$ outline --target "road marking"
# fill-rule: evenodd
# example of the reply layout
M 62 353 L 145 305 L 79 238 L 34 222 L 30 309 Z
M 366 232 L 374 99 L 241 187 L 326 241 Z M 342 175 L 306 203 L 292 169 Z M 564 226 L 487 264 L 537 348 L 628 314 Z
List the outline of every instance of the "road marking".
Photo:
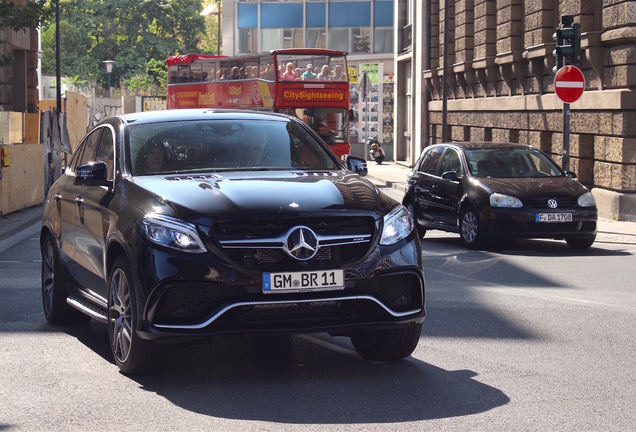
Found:
M 17 232 L 17 233 L 3 240 L 0 240 L 0 253 L 1 253 L 17 244 L 31 236 L 39 232 L 41 226 L 41 222 L 37 222 L 25 229 Z

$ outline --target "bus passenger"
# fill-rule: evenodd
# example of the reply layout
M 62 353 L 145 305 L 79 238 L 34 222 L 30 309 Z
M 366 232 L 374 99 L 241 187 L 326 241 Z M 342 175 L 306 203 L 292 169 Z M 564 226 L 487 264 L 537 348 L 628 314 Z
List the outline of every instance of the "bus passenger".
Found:
M 296 78 L 295 70 L 294 65 L 292 62 L 288 62 L 286 66 L 286 70 L 283 74 L 282 76 L 282 80 L 295 80 Z
M 344 81 L 346 80 L 346 77 L 343 71 L 342 65 L 336 65 L 334 69 L 334 73 L 333 80 Z
M 313 68 L 312 64 L 308 64 L 307 67 L 306 71 L 302 74 L 302 79 L 305 80 L 313 80 L 317 78 L 317 75 L 313 72 Z
M 323 65 L 322 68 L 321 73 L 317 75 L 319 76 L 317 78 L 320 80 L 330 80 L 331 78 L 329 67 L 328 65 Z

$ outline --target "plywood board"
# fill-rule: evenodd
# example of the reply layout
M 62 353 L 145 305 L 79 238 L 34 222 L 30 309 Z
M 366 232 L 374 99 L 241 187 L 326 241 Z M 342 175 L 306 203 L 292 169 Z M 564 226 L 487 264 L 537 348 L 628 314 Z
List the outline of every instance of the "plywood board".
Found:
M 72 150 L 75 151 L 81 140 L 85 135 L 87 131 L 88 107 L 88 99 L 84 96 L 80 94 L 66 91 L 65 110 L 65 117 L 67 129 L 69 133 L 70 142 Z
M 2 180 L 0 180 L 0 213 L 6 214 L 36 205 L 42 204 L 44 199 L 44 145 L 20 145 L 6 146 L 9 159 L 9 167 L 2 167 Z
M 22 143 L 23 121 L 22 113 L 19 112 L 3 111 L 0 114 L 0 143 L 7 144 L 18 144 Z
M 62 111 L 65 115 L 66 126 L 69 133 L 71 147 L 74 151 L 83 137 L 86 135 L 88 119 L 88 99 L 84 96 L 80 94 L 66 91 L 65 97 L 62 101 Z M 40 100 L 39 106 L 41 111 L 45 111 L 51 108 L 56 108 L 57 105 L 55 100 Z
M 25 134 L 24 143 L 27 144 L 40 144 L 39 134 L 40 135 L 40 113 L 26 113 L 24 119 L 24 136 Z

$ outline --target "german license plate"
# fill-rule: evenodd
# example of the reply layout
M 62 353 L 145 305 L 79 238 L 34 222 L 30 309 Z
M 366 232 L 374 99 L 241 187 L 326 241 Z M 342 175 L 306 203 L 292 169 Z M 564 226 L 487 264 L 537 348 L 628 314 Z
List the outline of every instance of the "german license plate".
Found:
M 573 220 L 572 213 L 536 213 L 536 222 L 546 222 L 550 223 L 557 222 L 570 222 Z
M 264 293 L 283 292 L 293 292 L 344 289 L 344 272 L 340 269 L 336 270 L 324 270 L 316 271 L 292 272 L 264 273 L 262 288 Z

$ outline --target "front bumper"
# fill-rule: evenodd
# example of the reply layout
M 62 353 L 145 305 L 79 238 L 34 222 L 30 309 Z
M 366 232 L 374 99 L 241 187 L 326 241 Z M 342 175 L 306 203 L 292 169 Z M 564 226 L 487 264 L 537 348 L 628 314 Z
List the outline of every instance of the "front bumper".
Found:
M 422 322 L 425 316 L 425 284 L 421 261 L 421 248 L 413 233 L 409 238 L 389 247 L 378 247 L 362 262 L 352 267 L 345 268 L 345 289 L 329 291 L 288 293 L 262 293 L 262 274 L 238 273 L 236 268 L 212 268 L 189 261 L 187 272 L 178 271 L 172 277 L 163 278 L 142 302 L 146 305 L 142 314 L 144 318 L 138 326 L 140 336 L 145 339 L 176 339 L 186 337 L 202 337 L 220 334 L 285 332 L 290 333 L 321 332 L 345 333 L 358 328 L 376 328 Z M 155 250 L 151 257 L 158 269 L 170 264 L 176 269 L 174 257 Z M 194 275 L 216 275 L 213 281 L 209 277 L 183 278 L 181 274 Z
M 515 209 L 488 208 L 482 213 L 483 229 L 487 236 L 493 238 L 549 238 L 553 239 L 574 238 L 588 238 L 596 235 L 598 217 L 596 208 L 590 209 L 568 209 L 550 212 L 555 213 L 572 213 L 572 222 L 537 222 L 536 217 L 537 213 L 545 213 L 549 211 L 539 211 L 525 208 Z

